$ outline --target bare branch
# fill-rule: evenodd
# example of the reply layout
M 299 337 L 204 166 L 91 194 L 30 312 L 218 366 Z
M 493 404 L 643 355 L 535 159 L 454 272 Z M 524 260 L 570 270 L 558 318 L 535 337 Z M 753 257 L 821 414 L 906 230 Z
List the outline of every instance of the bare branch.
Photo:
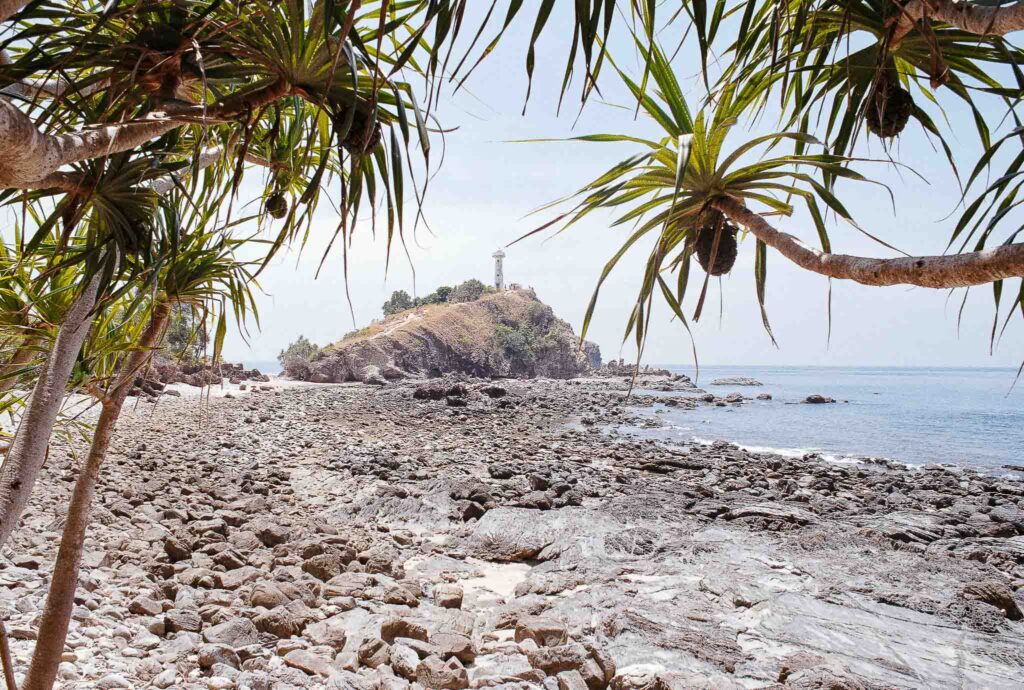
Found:
M 204 149 L 190 166 L 180 172 L 156 179 L 150 185 L 151 189 L 159 194 L 164 194 L 173 189 L 176 181 L 183 181 L 194 169 L 202 170 L 233 154 L 234 150 L 233 143 L 226 146 L 215 146 Z M 247 162 L 264 167 L 275 169 L 278 165 L 262 157 L 247 151 L 244 158 Z
M 760 215 L 749 210 L 742 202 L 730 197 L 719 197 L 712 204 L 734 221 L 746 227 L 756 237 L 802 268 L 831 278 L 852 280 L 865 285 L 878 286 L 905 285 L 944 289 L 979 285 L 1014 277 L 1024 277 L 1024 244 L 1011 244 L 976 252 L 944 256 L 930 256 L 881 259 L 826 253 L 807 246 L 797 238 L 774 228 Z
M 892 45 L 899 43 L 913 28 L 915 22 L 928 18 L 940 21 L 977 35 L 1001 36 L 1024 28 L 1024 2 L 1020 1 L 997 7 L 977 5 L 969 2 L 956 2 L 952 0 L 911 0 L 902 9 L 901 14 L 891 40 Z
M 246 112 L 263 106 L 291 93 L 291 88 L 285 81 L 277 80 L 260 88 L 240 95 L 232 94 L 219 103 L 207 105 L 197 105 L 178 102 L 167 104 L 163 111 L 152 113 L 141 119 L 123 123 L 103 125 L 59 135 L 50 135 L 40 132 L 31 118 L 11 103 L 0 97 L 0 188 L 39 187 L 38 182 L 55 172 L 62 166 L 133 149 L 178 127 L 199 121 L 205 124 L 228 121 Z
M 25 79 L 19 82 L 0 88 L 0 95 L 17 96 L 29 100 L 40 97 L 61 99 L 69 90 L 82 97 L 90 96 L 103 90 L 109 86 L 109 80 L 104 79 L 83 87 L 77 88 L 73 83 L 62 77 L 55 77 L 47 79 Z M 6 51 L 0 50 L 0 66 L 11 64 L 11 59 Z

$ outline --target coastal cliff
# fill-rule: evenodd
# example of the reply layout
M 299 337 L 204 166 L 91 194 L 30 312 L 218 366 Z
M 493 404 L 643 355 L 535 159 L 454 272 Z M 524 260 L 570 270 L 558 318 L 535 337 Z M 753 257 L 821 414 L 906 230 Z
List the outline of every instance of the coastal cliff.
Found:
M 324 349 L 310 365 L 308 378 L 315 382 L 336 382 L 357 381 L 382 384 L 390 380 L 458 373 L 480 377 L 553 378 L 562 379 L 573 378 L 601 366 L 598 346 L 588 342 L 580 349 L 579 340 L 568 323 L 556 317 L 551 308 L 540 301 L 531 290 L 514 289 L 485 295 L 470 302 L 425 305 L 398 313 L 348 336 L 340 342 Z

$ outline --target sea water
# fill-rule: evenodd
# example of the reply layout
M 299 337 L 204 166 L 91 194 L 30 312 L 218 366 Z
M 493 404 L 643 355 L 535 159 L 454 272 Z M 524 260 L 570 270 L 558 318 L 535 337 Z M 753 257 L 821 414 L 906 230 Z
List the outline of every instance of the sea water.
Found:
M 698 386 L 721 397 L 735 391 L 752 398 L 761 392 L 773 395 L 770 401 L 753 400 L 725 407 L 702 406 L 692 411 L 660 404 L 641 410 L 662 423 L 660 428 L 637 430 L 644 436 L 679 441 L 729 441 L 750 449 L 796 455 L 815 452 L 834 460 L 853 457 L 879 457 L 914 465 L 946 463 L 1001 471 L 1004 465 L 1024 466 L 1024 375 L 1015 387 L 1016 369 L 769 367 L 743 366 L 701 367 L 698 379 L 692 366 L 668 366 L 670 370 L 690 376 Z M 750 377 L 762 382 L 763 386 L 710 385 L 715 378 Z M 800 404 L 811 393 L 836 398 L 837 404 Z

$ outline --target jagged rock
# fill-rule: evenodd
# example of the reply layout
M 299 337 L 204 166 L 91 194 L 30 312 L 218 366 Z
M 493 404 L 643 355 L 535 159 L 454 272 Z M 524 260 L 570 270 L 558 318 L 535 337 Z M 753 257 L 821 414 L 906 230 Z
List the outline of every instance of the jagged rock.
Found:
M 224 644 L 205 644 L 198 650 L 198 663 L 200 668 L 208 670 L 216 664 L 223 664 L 238 669 L 241 663 L 238 655 L 231 646 Z
M 262 571 L 252 566 L 247 565 L 236 569 L 221 573 L 215 574 L 215 581 L 221 589 L 230 590 L 235 590 L 245 585 L 260 579 L 263 575 Z
M 462 690 L 469 687 L 469 680 L 467 671 L 458 660 L 454 658 L 444 661 L 438 656 L 430 656 L 419 663 L 416 677 L 418 682 L 427 688 L 441 690 Z
M 527 640 L 531 640 L 541 647 L 552 647 L 566 644 L 567 638 L 567 632 L 564 624 L 556 620 L 541 616 L 524 616 L 519 619 L 515 629 L 515 641 L 520 642 Z
M 329 620 L 309 624 L 304 631 L 304 635 L 310 639 L 314 644 L 327 646 L 339 651 L 343 649 L 347 640 L 347 633 L 340 623 Z
M 156 616 L 163 612 L 163 606 L 158 602 L 143 596 L 137 596 L 129 603 L 129 611 L 134 614 L 139 615 Z
M 430 644 L 436 649 L 439 656 L 443 659 L 456 658 L 464 664 L 471 664 L 477 655 L 472 641 L 468 636 L 456 633 L 446 632 L 439 632 L 430 636 Z
M 981 582 L 971 583 L 965 586 L 963 590 L 963 596 L 968 599 L 980 601 L 1002 610 L 1007 618 L 1014 621 L 1024 620 L 1024 614 L 1015 599 L 1012 592 L 1005 583 L 991 580 Z
M 264 546 L 271 547 L 285 543 L 290 539 L 290 530 L 285 526 L 266 520 L 262 520 L 253 526 L 253 531 Z
M 347 565 L 354 559 L 355 555 L 351 550 L 346 551 L 338 550 L 308 558 L 302 565 L 304 571 L 325 582 L 344 572 Z
M 389 661 L 395 673 L 411 681 L 415 681 L 420 658 L 416 651 L 404 644 L 396 643 L 391 647 Z
M 558 686 L 559 690 L 588 690 L 588 687 L 582 675 L 576 670 L 559 672 L 557 675 Z
M 395 617 L 385 620 L 381 625 L 380 636 L 386 642 L 391 643 L 397 638 L 407 638 L 419 640 L 426 642 L 429 638 L 427 629 L 419 623 L 406 618 L 399 618 Z
M 249 596 L 249 604 L 254 607 L 261 607 L 269 609 L 284 605 L 295 599 L 301 599 L 300 588 L 293 584 L 263 581 L 255 584 Z
M 288 652 L 283 659 L 285 664 L 293 668 L 295 668 L 309 675 L 329 676 L 335 670 L 332 666 L 329 660 L 318 655 L 303 649 L 298 649 Z
M 361 664 L 370 668 L 377 668 L 387 663 L 390 658 L 390 649 L 387 643 L 381 639 L 369 639 L 362 644 L 358 650 L 358 659 Z
M 226 622 L 206 628 L 203 632 L 203 639 L 209 643 L 227 645 L 233 648 L 238 648 L 257 643 L 258 637 L 256 626 L 248 618 L 236 618 Z
M 175 562 L 190 559 L 192 555 L 192 549 L 182 540 L 175 537 L 168 537 L 164 542 L 164 550 L 171 562 Z
M 314 612 L 301 601 L 292 601 L 285 605 L 277 607 L 259 614 L 252 620 L 258 631 L 271 634 L 281 638 L 285 638 L 301 634 L 306 625 L 315 618 Z
M 499 508 L 487 512 L 477 524 L 469 543 L 469 548 L 475 556 L 487 560 L 510 562 L 521 561 L 535 558 L 554 541 L 556 532 L 554 526 L 544 517 L 545 513 L 539 514 L 535 511 L 523 508 Z
M 186 632 L 199 632 L 202 628 L 203 622 L 197 611 L 173 609 L 166 612 L 164 619 L 164 626 L 167 633 Z
M 462 607 L 463 599 L 463 590 L 461 586 L 454 584 L 440 584 L 434 587 L 433 594 L 434 600 L 437 605 L 445 608 L 458 609 Z
M 548 675 L 557 675 L 564 671 L 581 669 L 590 658 L 589 652 L 580 643 L 571 643 L 566 645 L 552 646 L 543 646 L 527 651 L 527 656 L 532 666 L 543 671 Z

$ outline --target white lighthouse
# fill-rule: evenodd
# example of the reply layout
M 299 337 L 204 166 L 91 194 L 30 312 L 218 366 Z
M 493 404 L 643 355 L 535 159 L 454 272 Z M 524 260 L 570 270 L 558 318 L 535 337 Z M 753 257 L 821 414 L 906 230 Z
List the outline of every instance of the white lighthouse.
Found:
M 504 289 L 504 283 L 503 260 L 506 254 L 500 249 L 492 255 L 495 260 L 494 284 L 496 289 L 500 291 Z

